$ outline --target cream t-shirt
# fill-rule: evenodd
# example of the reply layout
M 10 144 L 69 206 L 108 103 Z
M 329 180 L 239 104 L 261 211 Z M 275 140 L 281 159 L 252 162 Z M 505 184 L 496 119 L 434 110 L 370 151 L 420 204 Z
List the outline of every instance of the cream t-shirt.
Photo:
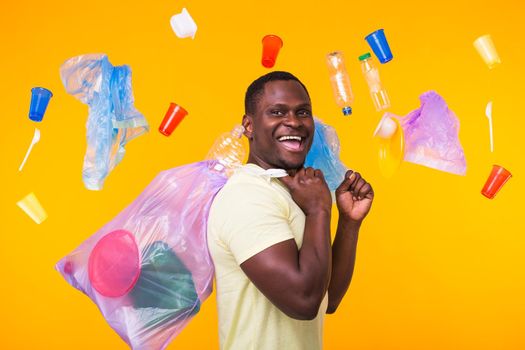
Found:
M 324 315 L 327 307 L 327 296 L 323 300 L 316 318 L 309 321 L 298 320 L 291 318 L 282 312 L 267 299 L 246 276 L 240 267 L 241 263 L 272 245 L 290 239 L 294 239 L 299 249 L 302 244 L 306 216 L 293 200 L 288 190 L 278 179 L 256 173 L 263 170 L 255 164 L 247 164 L 236 171 L 217 195 L 212 204 L 208 220 L 208 247 L 214 263 L 216 278 L 220 347 L 225 350 L 276 350 L 280 349 L 295 350 L 322 349 L 322 336 Z

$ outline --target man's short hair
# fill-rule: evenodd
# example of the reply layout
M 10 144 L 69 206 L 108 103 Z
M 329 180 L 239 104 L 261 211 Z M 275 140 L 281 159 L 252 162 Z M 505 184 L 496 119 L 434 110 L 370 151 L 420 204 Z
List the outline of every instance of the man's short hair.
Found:
M 245 114 L 253 116 L 256 112 L 257 104 L 264 90 L 266 83 L 273 81 L 278 81 L 282 80 L 286 81 L 291 80 L 296 81 L 302 86 L 309 97 L 308 91 L 304 84 L 295 76 L 289 72 L 281 71 L 273 71 L 258 78 L 251 83 L 246 92 L 245 97 Z

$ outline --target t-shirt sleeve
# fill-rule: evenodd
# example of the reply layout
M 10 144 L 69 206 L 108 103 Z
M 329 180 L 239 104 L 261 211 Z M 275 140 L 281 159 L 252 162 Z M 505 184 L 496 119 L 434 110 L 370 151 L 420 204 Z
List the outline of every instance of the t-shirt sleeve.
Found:
M 294 238 L 288 219 L 289 209 L 285 200 L 281 195 L 270 187 L 262 186 L 255 184 L 237 184 L 229 188 L 228 192 L 223 196 L 221 205 L 225 210 L 221 210 L 223 216 L 221 220 L 223 224 L 220 230 L 219 237 L 231 251 L 239 265 L 248 259 L 275 244 Z

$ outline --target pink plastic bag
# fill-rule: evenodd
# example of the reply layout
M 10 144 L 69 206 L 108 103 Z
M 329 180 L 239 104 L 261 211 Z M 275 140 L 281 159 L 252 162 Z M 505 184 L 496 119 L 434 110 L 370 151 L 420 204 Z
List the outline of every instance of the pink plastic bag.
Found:
M 201 304 L 212 292 L 214 268 L 207 246 L 206 236 L 208 213 L 214 197 L 227 181 L 226 175 L 209 169 L 209 162 L 205 161 L 182 166 L 160 173 L 132 204 L 57 264 L 56 268 L 70 284 L 87 295 L 99 308 L 108 323 L 132 349 L 164 349 L 198 311 Z
M 399 119 L 404 132 L 405 142 L 405 153 L 404 160 L 410 162 L 422 165 L 439 170 L 459 175 L 466 175 L 466 163 L 463 149 L 459 140 L 459 121 L 456 115 L 448 107 L 444 99 L 434 91 L 430 91 L 420 95 L 421 106 L 404 117 Z

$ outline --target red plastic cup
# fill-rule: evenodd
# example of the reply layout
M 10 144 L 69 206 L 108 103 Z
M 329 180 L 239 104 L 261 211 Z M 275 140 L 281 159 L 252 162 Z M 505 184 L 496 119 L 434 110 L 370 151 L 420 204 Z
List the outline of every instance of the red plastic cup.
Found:
M 498 192 L 503 186 L 512 176 L 510 172 L 501 166 L 497 165 L 493 165 L 492 171 L 491 172 L 481 192 L 484 196 L 492 200 Z
M 276 59 L 278 55 L 279 51 L 283 45 L 281 38 L 275 35 L 266 35 L 262 41 L 263 46 L 262 61 L 262 65 L 267 68 L 272 68 L 275 64 Z
M 159 132 L 166 136 L 170 136 L 171 134 L 188 113 L 185 109 L 175 103 L 170 103 L 170 106 L 164 117 L 164 118 L 159 127 Z

